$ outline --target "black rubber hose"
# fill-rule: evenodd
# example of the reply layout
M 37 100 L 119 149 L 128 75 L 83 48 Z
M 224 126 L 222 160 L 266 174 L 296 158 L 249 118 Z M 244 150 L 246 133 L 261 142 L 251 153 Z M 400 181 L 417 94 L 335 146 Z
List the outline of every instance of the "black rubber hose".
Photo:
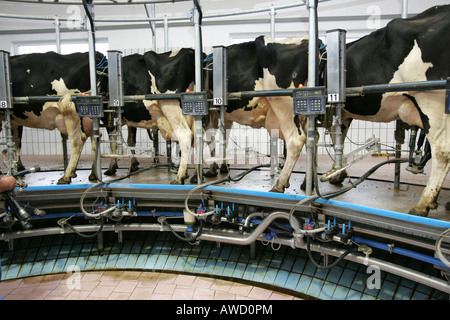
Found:
M 200 226 L 197 232 L 194 236 L 190 237 L 184 237 L 178 234 L 167 221 L 168 220 L 164 219 L 163 222 L 169 229 L 174 235 L 174 236 L 180 240 L 187 242 L 192 242 L 196 241 L 198 237 L 202 234 L 203 228 L 204 223 L 203 220 L 200 220 Z
M 78 231 L 77 229 L 67 222 L 67 219 L 64 223 L 64 225 L 66 225 L 76 234 L 81 237 L 86 238 L 92 238 L 98 236 L 102 231 L 105 223 L 105 219 L 104 216 L 101 216 L 101 224 L 99 229 L 93 233 L 89 234 L 85 234 Z
M 377 170 L 381 167 L 387 164 L 400 163 L 408 162 L 410 160 L 408 159 L 391 159 L 393 160 L 388 160 L 380 163 L 376 165 L 369 170 L 367 172 L 354 182 L 351 182 L 350 184 L 338 191 L 325 194 L 323 196 L 324 199 L 328 199 L 333 198 L 348 191 L 357 186 L 364 181 Z
M 346 251 L 340 256 L 332 263 L 326 266 L 319 265 L 313 258 L 310 246 L 310 242 L 311 242 L 310 238 L 307 234 L 306 236 L 307 240 L 307 250 L 308 256 L 310 260 L 318 269 L 325 270 L 329 270 L 335 266 L 339 263 L 349 254 L 353 252 L 357 252 L 357 248 L 352 248 Z

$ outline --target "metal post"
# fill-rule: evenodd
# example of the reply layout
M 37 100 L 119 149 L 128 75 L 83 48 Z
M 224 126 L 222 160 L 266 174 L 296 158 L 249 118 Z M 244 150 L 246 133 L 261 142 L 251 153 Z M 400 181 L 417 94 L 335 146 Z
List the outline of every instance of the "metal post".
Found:
M 157 52 L 156 51 L 157 47 L 156 46 L 156 23 L 157 22 L 153 21 L 151 23 L 152 33 L 153 31 L 152 38 L 152 45 L 153 51 Z M 155 4 L 151 4 L 151 17 L 154 18 L 155 18 L 156 14 L 156 11 Z
M 168 25 L 168 19 L 166 15 L 164 18 L 164 52 L 168 52 L 169 50 L 169 37 L 168 32 L 169 34 Z M 172 159 L 172 141 L 166 141 L 166 150 L 168 165 L 168 169 L 169 173 L 171 171 L 173 166 Z
M 220 144 L 219 149 L 219 159 L 225 159 L 226 147 L 226 139 L 225 122 L 224 118 L 225 114 L 225 109 L 228 103 L 228 97 L 227 93 L 228 89 L 227 82 L 227 51 L 226 47 L 222 46 L 214 46 L 213 49 L 213 103 L 215 106 L 219 106 L 220 110 L 219 126 L 219 130 L 221 134 Z
M 109 89 L 109 100 L 110 106 L 115 107 L 120 107 L 124 105 L 123 89 L 122 70 L 122 52 L 114 50 L 110 50 L 108 53 L 108 70 L 109 79 L 108 83 Z
M 270 176 L 272 176 L 273 177 L 276 173 L 278 165 L 279 165 L 278 160 L 278 131 L 276 135 L 273 131 L 270 136 Z M 275 40 L 275 18 L 276 12 L 274 6 L 272 5 L 270 9 L 270 35 L 271 39 Z
M 272 131 L 270 135 L 270 162 L 271 160 L 270 167 L 270 176 L 272 176 L 273 177 L 276 173 L 279 165 L 278 158 L 279 160 L 278 149 L 278 140 L 279 138 L 278 133 L 278 129 Z
M 339 29 L 327 31 L 327 84 L 328 102 L 335 105 L 335 114 L 333 119 L 334 133 L 334 146 L 335 152 L 334 169 L 338 170 L 343 168 L 343 151 L 344 147 L 343 140 L 343 136 L 341 126 L 341 117 L 342 109 L 346 100 L 346 94 L 345 90 L 346 86 L 346 65 L 345 60 L 346 38 L 346 31 Z
M 396 120 L 395 139 L 396 141 L 395 154 L 396 159 L 401 157 L 401 152 L 402 144 L 404 143 L 405 131 L 401 120 Z M 394 176 L 394 189 L 399 190 L 401 189 L 400 177 L 401 173 L 401 163 L 395 163 Z M 406 19 L 408 15 L 408 0 L 402 0 L 402 11 L 401 18 Z
M 61 45 L 60 20 L 58 16 L 56 16 L 54 20 L 56 39 L 56 52 L 60 54 L 61 52 Z M 63 157 L 64 169 L 66 169 L 68 164 L 68 160 L 67 141 L 67 137 L 66 135 L 61 133 L 62 144 L 63 152 Z
M 308 87 L 316 87 L 317 77 L 318 52 L 317 43 L 318 33 L 317 10 L 318 0 L 308 0 L 307 6 L 309 11 L 309 50 L 308 73 Z M 306 147 L 307 151 L 306 185 L 306 194 L 311 196 L 312 192 L 314 165 L 315 139 L 316 131 L 316 116 L 307 116 L 307 143 Z
M 88 33 L 89 55 L 90 80 L 91 88 L 91 95 L 95 96 L 98 95 L 97 89 L 96 70 L 96 65 L 95 38 L 94 13 L 94 6 L 93 1 L 86 1 L 86 24 Z M 94 172 L 96 176 L 97 180 L 101 181 L 101 175 L 102 177 L 101 169 L 100 146 L 100 127 L 99 118 L 93 118 L 93 134 L 95 142 L 96 148 L 94 159 Z
M 12 89 L 10 72 L 10 68 L 9 57 L 10 53 L 6 51 L 0 50 L 0 75 L 1 73 L 0 82 L 0 110 L 4 110 L 4 118 L 6 133 L 7 154 L 8 166 L 8 175 L 14 174 L 15 160 L 14 141 L 13 143 L 12 135 L 11 116 L 13 107 L 12 102 Z
M 56 51 L 57 53 L 61 53 L 61 44 L 60 27 L 60 22 L 59 17 L 56 16 L 54 20 L 55 29 L 56 39 Z
M 154 134 L 153 135 L 153 145 L 154 149 L 155 157 L 154 159 L 155 163 L 159 163 L 159 138 L 158 129 L 156 129 Z M 158 51 L 157 50 L 156 33 L 156 22 L 152 20 L 151 24 L 152 34 L 152 47 L 154 52 Z M 156 6 L 155 4 L 151 4 L 151 17 L 154 18 L 156 17 Z M 168 161 L 168 168 L 170 172 L 171 166 L 171 159 L 168 154 L 168 159 L 170 159 L 170 161 Z M 146 131 L 150 134 L 149 130 Z
M 164 50 L 166 53 L 169 49 L 169 44 L 168 27 L 168 19 L 166 15 L 164 18 Z
M 152 33 L 152 45 L 153 51 L 156 51 L 156 25 L 155 21 L 151 21 L 149 22 Z M 155 16 L 155 4 L 152 4 L 151 7 L 151 16 L 150 15 L 146 4 L 144 4 L 144 6 L 146 13 L 147 17 L 151 18 L 150 17 L 154 18 Z
M 271 37 L 271 39 L 275 39 L 275 18 L 276 12 L 274 6 L 272 5 L 271 9 L 269 14 L 270 14 L 270 26 L 271 33 L 270 31 Z
M 194 1 L 193 18 L 194 22 L 195 34 L 195 91 L 198 92 L 202 91 L 202 42 L 200 14 L 201 14 L 199 1 Z M 203 145 L 202 136 L 203 132 L 202 127 L 202 116 L 195 116 L 195 130 L 194 134 L 195 144 L 194 143 L 196 170 L 197 168 L 197 174 L 198 184 L 201 184 L 203 180 L 203 162 Z
M 402 3 L 402 14 L 401 18 L 404 19 L 406 19 L 408 16 L 408 0 L 403 0 Z
M 117 119 L 116 127 L 117 129 L 117 135 L 116 139 L 117 147 L 117 154 L 123 154 L 123 148 L 122 143 L 123 139 L 122 134 L 122 123 L 121 119 L 122 113 L 122 108 L 124 105 L 123 93 L 122 66 L 122 52 L 114 50 L 110 50 L 108 53 L 108 72 L 109 100 L 109 104 L 111 108 L 116 109 Z

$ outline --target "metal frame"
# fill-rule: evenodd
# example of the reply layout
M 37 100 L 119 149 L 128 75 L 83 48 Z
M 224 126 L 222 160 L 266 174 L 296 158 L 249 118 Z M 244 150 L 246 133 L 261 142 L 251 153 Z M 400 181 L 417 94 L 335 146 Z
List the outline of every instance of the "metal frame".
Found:
M 12 86 L 10 78 L 10 73 L 9 52 L 3 51 L 3 49 L 0 53 L 0 66 L 1 70 L 0 83 L 0 110 L 3 110 L 4 114 L 4 118 L 6 133 L 7 157 L 9 167 L 8 170 L 8 174 L 13 174 L 16 161 L 12 131 L 11 120 L 13 104 L 12 103 Z
M 173 21 L 192 21 L 192 17 L 171 17 L 155 18 L 155 3 L 159 3 L 178 2 L 165 0 L 161 1 L 139 1 L 140 4 L 152 4 L 152 11 L 150 17 L 146 7 L 147 18 L 128 18 L 124 19 L 120 18 L 105 18 L 93 19 L 94 23 L 99 22 L 149 22 L 153 34 L 152 41 L 154 49 L 156 44 L 155 30 L 157 22 L 163 23 L 164 33 L 164 47 L 165 51 L 169 51 L 168 42 L 168 35 L 169 23 Z M 246 15 L 258 13 L 269 12 L 270 18 L 270 33 L 272 38 L 275 38 L 275 16 L 277 10 L 282 10 L 305 6 L 305 3 L 298 2 L 286 5 L 273 6 L 266 8 L 247 10 L 229 13 L 208 15 L 202 16 L 203 20 L 226 17 Z M 60 16 L 53 17 L 31 16 L 20 15 L 2 14 L 0 12 L 0 18 L 25 19 L 30 20 L 53 21 L 55 26 L 57 48 L 59 48 L 60 40 L 60 22 L 69 20 L 69 18 L 59 17 Z M 32 1 L 28 0 L 20 1 L 17 2 L 42 3 L 46 3 L 39 1 Z M 103 3 L 108 5 L 123 4 L 137 4 L 139 3 Z M 50 4 L 75 4 L 71 2 L 59 1 L 60 2 Z M 95 1 L 96 5 L 101 4 L 102 1 Z M 319 2 L 326 2 L 332 0 L 319 0 Z M 80 4 L 78 0 L 76 0 L 76 4 Z M 188 0 L 180 0 L 183 2 Z M 11 1 L 18 1 L 16 0 L 8 0 Z
M 130 5 L 147 4 L 168 3 L 181 2 L 192 1 L 190 0 L 129 0 L 126 2 L 96 1 L 95 5 Z M 42 4 L 61 5 L 71 5 L 75 4 L 79 5 L 81 1 L 77 0 L 63 0 L 61 1 L 49 0 L 4 0 L 9 2 L 28 3 Z

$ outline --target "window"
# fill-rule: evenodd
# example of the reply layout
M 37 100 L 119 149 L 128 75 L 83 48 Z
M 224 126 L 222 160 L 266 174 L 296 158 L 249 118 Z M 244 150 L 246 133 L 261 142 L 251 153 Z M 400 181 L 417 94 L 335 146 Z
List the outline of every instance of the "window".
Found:
M 25 42 L 23 43 L 16 43 L 16 53 L 19 54 L 40 53 L 44 53 L 50 51 L 56 52 L 57 48 L 56 43 L 44 42 Z M 68 54 L 76 52 L 85 52 L 89 51 L 89 46 L 87 42 L 83 41 L 65 41 L 61 43 L 61 54 Z M 109 45 L 107 41 L 101 40 L 96 42 L 96 50 L 102 53 L 106 56 L 109 49 Z

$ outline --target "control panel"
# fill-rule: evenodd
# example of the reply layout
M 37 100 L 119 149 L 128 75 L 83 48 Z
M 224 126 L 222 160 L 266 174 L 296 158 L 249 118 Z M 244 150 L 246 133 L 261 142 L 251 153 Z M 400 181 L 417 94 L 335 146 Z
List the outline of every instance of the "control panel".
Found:
M 189 92 L 181 94 L 181 102 L 183 115 L 191 115 L 195 116 L 200 115 L 204 115 L 208 114 L 207 93 L 205 92 Z
M 304 88 L 298 88 L 293 91 L 294 109 L 294 113 L 297 115 L 314 115 L 323 114 L 326 112 L 325 93 L 325 87 L 306 87 Z
M 78 96 L 75 101 L 77 107 L 78 113 L 81 117 L 103 117 L 104 113 L 103 106 L 103 101 L 101 96 Z

